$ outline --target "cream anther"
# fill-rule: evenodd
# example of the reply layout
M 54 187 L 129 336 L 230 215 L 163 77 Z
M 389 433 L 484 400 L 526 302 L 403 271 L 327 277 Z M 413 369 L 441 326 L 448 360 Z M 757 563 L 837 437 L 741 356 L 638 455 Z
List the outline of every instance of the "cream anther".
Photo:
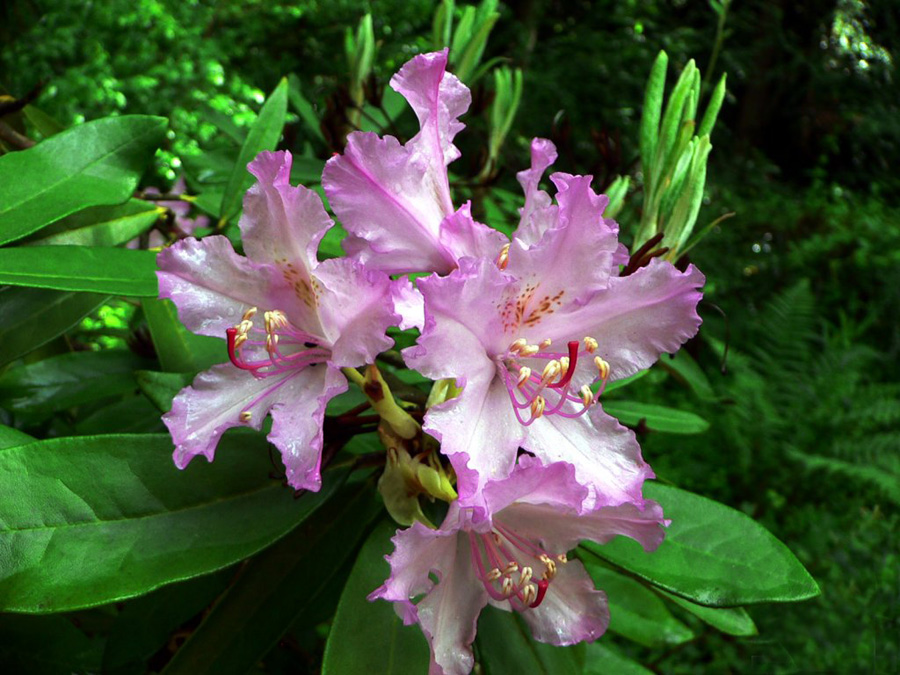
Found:
M 560 373 L 562 369 L 559 361 L 554 359 L 548 362 L 543 369 L 541 378 L 543 386 L 547 384 L 557 377 Z
M 242 317 L 242 321 L 248 321 L 253 318 L 257 312 L 258 308 L 254 306 L 245 311 Z
M 592 337 L 586 336 L 583 341 L 586 349 L 589 353 L 592 353 L 598 348 L 599 344 L 597 340 Z
M 570 364 L 570 360 L 568 356 L 564 356 L 559 359 L 561 369 L 560 373 L 560 377 L 564 377 L 568 371 Z
M 596 366 L 597 366 L 599 373 L 601 379 L 606 380 L 609 374 L 609 364 L 604 360 L 601 357 L 597 356 L 594 360 Z
M 524 357 L 528 357 L 532 356 L 536 354 L 540 351 L 540 347 L 537 345 L 526 345 L 518 351 Z
M 502 575 L 501 571 L 498 568 L 494 567 L 487 573 L 486 578 L 489 582 L 497 581 L 495 580 L 499 579 Z
M 526 566 L 521 571 L 519 583 L 520 587 L 528 584 L 533 576 L 533 570 L 530 566 Z
M 560 563 L 565 564 L 568 562 L 567 555 L 563 553 L 564 554 L 561 554 L 557 555 L 557 559 Z
M 508 349 L 510 353 L 520 353 L 522 349 L 528 345 L 527 340 L 523 338 L 519 338 L 512 343 L 511 344 Z
M 543 350 L 547 349 L 548 348 L 552 345 L 552 340 L 549 338 L 545 339 L 539 343 L 539 347 Z
M 589 386 L 590 385 L 583 385 L 580 390 L 580 394 L 582 399 L 582 402 L 585 408 L 589 407 L 593 403 L 594 395 Z
M 533 604 L 535 600 L 537 595 L 537 589 L 533 584 L 529 584 L 522 589 L 522 601 L 525 605 L 529 605 Z
M 502 584 L 502 591 L 505 596 L 513 595 L 511 594 L 515 591 L 515 587 L 512 581 L 509 577 L 504 577 Z
M 524 386 L 531 376 L 532 372 L 531 368 L 524 366 L 520 370 L 517 385 L 520 388 Z
M 530 408 L 533 418 L 538 418 L 542 416 L 546 405 L 545 400 L 542 396 L 538 395 L 534 399 L 531 404 Z
M 252 412 L 247 410 L 240 412 L 239 418 L 241 422 L 245 423 L 249 423 L 252 419 Z
M 498 267 L 502 270 L 506 268 L 508 263 L 509 252 L 510 244 L 508 243 L 502 247 L 497 259 L 496 263 Z
M 508 575 L 514 572 L 518 571 L 519 567 L 518 563 L 515 561 L 510 561 L 503 570 L 503 574 Z

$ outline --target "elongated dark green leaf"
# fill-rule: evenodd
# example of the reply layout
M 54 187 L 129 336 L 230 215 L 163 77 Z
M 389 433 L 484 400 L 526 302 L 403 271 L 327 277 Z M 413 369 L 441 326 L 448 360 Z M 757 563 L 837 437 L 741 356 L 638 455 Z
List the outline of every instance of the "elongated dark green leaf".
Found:
M 47 113 L 33 105 L 27 105 L 23 110 L 24 116 L 45 139 L 64 130 L 66 128 Z
M 168 300 L 144 299 L 141 304 L 148 324 L 159 361 L 165 371 L 180 373 L 196 373 L 215 364 L 226 362 L 228 358 L 225 340 L 193 334 L 182 325 L 177 316 L 177 311 L 173 303 Z
M 726 93 L 726 74 L 723 73 L 711 97 L 696 135 L 700 137 L 706 135 L 710 135 L 714 128 L 717 117 Z
M 644 496 L 662 504 L 667 518 L 672 520 L 663 543 L 655 552 L 648 554 L 634 541 L 620 537 L 604 545 L 582 544 L 587 548 L 606 560 L 674 594 L 702 605 L 716 607 L 731 607 L 755 603 L 796 601 L 813 597 L 819 593 L 818 585 L 788 548 L 758 523 L 743 513 L 695 494 L 653 482 L 644 485 Z
M 347 486 L 312 518 L 272 547 L 249 562 L 241 575 L 163 671 L 165 675 L 233 675 L 244 674 L 263 658 L 297 617 L 315 608 L 319 601 L 319 594 L 342 569 L 344 563 L 352 558 L 368 532 L 375 517 L 383 511 L 372 484 L 354 484 Z
M 104 302 L 108 296 L 102 294 L 66 292 L 43 289 L 7 287 L 0 289 L 0 366 L 13 361 L 41 346 L 73 327 L 84 317 Z
M 650 372 L 649 369 L 645 369 L 625 378 L 611 382 L 609 382 L 605 388 L 605 392 L 610 392 L 620 388 L 623 388 L 640 379 Z
M 380 586 L 391 573 L 384 556 L 394 550 L 390 540 L 398 528 L 392 522 L 383 521 L 371 534 L 361 550 L 343 591 L 326 645 L 322 668 L 323 675 L 405 675 L 409 673 L 426 673 L 429 666 L 429 648 L 419 626 L 404 626 L 389 601 L 367 601 L 367 595 Z
M 32 247 L 14 247 L 0 249 L 0 284 L 45 288 L 59 290 L 90 292 L 138 297 L 156 297 L 158 293 L 156 277 L 156 254 L 150 251 L 84 246 L 38 246 Z
M 684 350 L 680 350 L 676 355 L 663 355 L 658 362 L 659 366 L 674 375 L 676 379 L 686 384 L 701 400 L 715 400 L 715 393 L 706 375 L 694 359 Z
M 152 203 L 136 199 L 132 199 L 122 205 L 91 207 L 66 217 L 42 230 L 40 239 L 26 241 L 26 245 L 67 245 L 112 247 L 125 243 L 137 237 L 145 231 L 164 213 L 165 209 Z
M 757 635 L 758 633 L 755 623 L 745 609 L 741 607 L 727 608 L 715 608 L 702 606 L 657 588 L 656 592 L 688 612 L 696 616 L 709 625 L 726 634 L 743 637 Z
M 27 444 L 35 440 L 33 437 L 17 429 L 4 425 L 0 425 L 0 450 L 8 448 L 16 447 Z
M 623 656 L 605 644 L 602 637 L 601 640 L 587 645 L 583 675 L 653 675 L 653 671 L 648 670 L 639 664 Z
M 668 57 L 665 51 L 660 51 L 652 67 L 645 92 L 640 131 L 640 151 L 645 181 L 651 178 L 651 172 L 655 158 L 664 93 Z
M 527 624 L 514 612 L 503 611 L 489 605 L 483 610 L 479 619 L 476 641 L 478 660 L 486 675 L 506 675 L 512 673 L 519 675 L 581 675 L 585 660 L 585 647 L 584 643 L 569 647 L 557 647 L 537 642 L 532 638 Z
M 324 136 L 321 131 L 320 122 L 313 107 L 303 95 L 299 78 L 294 74 L 289 75 L 289 96 L 290 102 L 294 109 L 305 123 L 307 131 L 314 137 L 324 143 L 326 142 Z
M 160 412 L 168 412 L 171 408 L 172 400 L 178 393 L 182 389 L 190 384 L 193 378 L 193 373 L 172 373 L 143 370 L 135 373 L 138 385 L 147 397 L 157 407 Z
M 286 116 L 288 87 L 287 79 L 283 78 L 263 105 L 258 118 L 250 129 L 224 191 L 222 205 L 220 210 L 222 221 L 230 220 L 239 211 L 242 197 L 252 183 L 253 178 L 246 168 L 248 163 L 262 151 L 275 149 L 282 132 Z
M 0 376 L 0 406 L 19 412 L 44 412 L 62 409 L 103 398 L 117 396 L 136 389 L 137 385 L 133 372 L 137 369 L 146 368 L 150 363 L 127 351 L 110 350 L 97 352 L 74 352 L 51 357 L 13 369 Z
M 124 202 L 131 194 L 156 149 L 164 138 L 167 122 L 164 118 L 138 115 L 102 119 L 76 126 L 45 140 L 30 149 L 0 156 L 0 244 L 16 240 L 78 210 L 91 206 Z
M 77 421 L 75 426 L 74 435 L 84 436 L 104 434 L 137 434 L 166 433 L 167 429 L 163 423 L 156 406 L 143 396 L 137 395 L 127 397 L 95 410 L 85 417 Z
M 695 434 L 705 432 L 709 427 L 709 423 L 694 413 L 652 404 L 630 401 L 604 401 L 602 405 L 604 410 L 624 424 L 633 426 L 638 424 L 643 420 L 647 427 L 652 430 L 663 432 L 683 434 Z
M 597 588 L 603 590 L 607 595 L 610 613 L 610 630 L 628 639 L 648 647 L 657 648 L 676 645 L 690 640 L 695 636 L 689 628 L 670 613 L 662 599 L 638 581 L 613 571 L 592 559 L 589 555 L 583 557 L 583 561 Z
M 0 452 L 0 549 L 6 551 L 0 584 L 0 609 L 24 612 L 56 612 L 111 602 L 144 593 L 162 585 L 221 569 L 266 547 L 301 522 L 329 496 L 343 474 L 328 476 L 323 492 L 295 500 L 281 482 L 270 478 L 271 465 L 265 440 L 258 434 L 229 434 L 220 442 L 215 463 L 195 461 L 183 472 L 176 469 L 171 460 L 172 445 L 168 435 L 116 435 L 51 439 Z
M 217 596 L 221 594 L 235 574 L 235 570 L 231 568 L 219 572 L 163 587 L 147 595 L 127 602 L 115 622 L 110 632 L 103 655 L 103 673 L 110 675 L 129 675 L 148 672 L 146 661 L 167 642 L 172 631 L 210 605 Z
M 98 639 L 91 639 L 64 616 L 24 616 L 2 615 L 0 619 L 0 665 L 5 673 L 35 675 L 67 675 L 74 673 L 99 672 L 102 652 L 102 642 Z

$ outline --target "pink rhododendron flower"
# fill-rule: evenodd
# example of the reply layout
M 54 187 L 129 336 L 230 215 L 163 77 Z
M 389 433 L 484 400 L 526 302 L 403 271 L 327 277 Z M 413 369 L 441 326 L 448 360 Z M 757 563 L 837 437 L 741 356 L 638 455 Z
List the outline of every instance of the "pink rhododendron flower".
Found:
M 631 503 L 590 512 L 580 513 L 587 490 L 576 480 L 573 466 L 563 462 L 544 465 L 534 457 L 524 457 L 509 478 L 489 482 L 483 489 L 488 518 L 473 518 L 475 510 L 453 503 L 440 529 L 432 530 L 418 522 L 394 536 L 395 551 L 387 557 L 392 573 L 385 583 L 368 598 L 391 600 L 404 623 L 420 625 L 431 647 L 431 673 L 449 675 L 469 673 L 474 661 L 471 648 L 479 615 L 485 604 L 520 612 L 537 640 L 555 645 L 567 645 L 598 638 L 608 628 L 609 616 L 606 595 L 596 588 L 580 561 L 565 557 L 582 539 L 604 543 L 621 534 L 639 541 L 647 551 L 655 549 L 664 538 L 662 511 L 658 504 L 647 501 L 641 509 Z
M 229 362 L 202 373 L 174 399 L 172 410 L 163 417 L 176 445 L 174 460 L 181 469 L 198 453 L 212 460 L 219 438 L 228 428 L 244 425 L 259 429 L 268 412 L 274 421 L 268 439 L 281 451 L 289 484 L 295 488 L 319 489 L 323 415 L 328 401 L 348 387 L 340 367 L 365 365 L 393 344 L 384 331 L 399 320 L 393 311 L 391 282 L 387 276 L 348 259 L 317 260 L 317 245 L 332 224 L 317 194 L 303 187 L 292 187 L 289 182 L 292 159 L 289 152 L 261 153 L 247 168 L 259 181 L 246 193 L 240 226 L 246 258 L 236 254 L 225 236 L 183 240 L 158 255 L 160 295 L 173 300 L 186 327 L 199 334 L 226 338 Z
M 447 49 L 413 58 L 391 79 L 391 86 L 406 98 L 419 118 L 420 132 L 404 145 L 391 135 L 381 138 L 373 133 L 354 132 L 349 135 L 345 153 L 329 160 L 325 167 L 322 183 L 332 208 L 350 234 L 342 243 L 348 254 L 374 267 L 392 274 L 428 271 L 444 274 L 455 268 L 459 258 L 465 256 L 492 256 L 507 241 L 504 235 L 473 220 L 468 202 L 456 211 L 451 199 L 447 165 L 460 156 L 452 138 L 465 126 L 457 120 L 470 106 L 471 93 L 455 76 L 446 72 Z
M 431 276 L 416 283 L 424 298 L 424 328 L 417 345 L 403 352 L 408 364 L 431 379 L 455 378 L 463 390 L 459 396 L 428 410 L 424 429 L 439 439 L 461 480 L 460 498 L 475 496 L 488 479 L 509 475 L 520 446 L 549 462 L 562 459 L 574 465 L 578 479 L 590 489 L 584 508 L 641 500 L 641 483 L 653 473 L 643 461 L 634 435 L 603 412 L 590 385 L 623 378 L 650 366 L 662 352 L 673 352 L 697 331 L 701 320 L 695 311 L 705 277 L 691 265 L 684 273 L 659 258 L 625 278 L 618 276 L 619 265 L 627 259 L 618 243 L 616 223 L 601 216 L 609 200 L 590 189 L 590 177 L 557 173 L 550 177 L 557 188 L 556 205 L 537 186 L 540 174 L 556 155 L 549 141 L 534 141 L 532 169 L 519 175 L 527 194 L 519 231 L 494 260 L 466 258 L 446 277 Z

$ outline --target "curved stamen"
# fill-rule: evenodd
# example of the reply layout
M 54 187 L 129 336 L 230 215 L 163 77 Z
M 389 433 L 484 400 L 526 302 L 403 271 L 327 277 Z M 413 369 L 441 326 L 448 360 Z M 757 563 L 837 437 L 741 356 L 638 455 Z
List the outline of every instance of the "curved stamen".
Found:
M 254 307 L 245 313 L 240 323 L 226 330 L 226 335 L 229 359 L 235 367 L 248 371 L 256 377 L 266 377 L 283 373 L 292 370 L 298 370 L 327 361 L 330 357 L 330 349 L 321 344 L 319 338 L 299 329 L 289 322 L 285 314 L 278 310 L 264 312 L 264 328 L 259 327 L 251 320 L 258 310 Z M 249 359 L 244 356 L 247 349 L 251 349 L 256 359 Z M 296 350 L 285 353 L 282 348 L 286 346 Z M 254 332 L 258 338 L 250 338 Z

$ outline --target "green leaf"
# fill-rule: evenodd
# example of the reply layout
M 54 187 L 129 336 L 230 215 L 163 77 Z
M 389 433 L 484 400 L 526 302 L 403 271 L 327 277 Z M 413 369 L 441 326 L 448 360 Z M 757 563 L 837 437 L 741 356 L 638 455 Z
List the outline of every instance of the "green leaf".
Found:
M 93 411 L 85 417 L 77 421 L 73 435 L 85 436 L 105 434 L 134 434 L 165 433 L 167 430 L 160 417 L 158 409 L 145 397 L 138 395 L 123 398 Z
M 41 238 L 25 242 L 26 245 L 69 245 L 111 247 L 123 244 L 139 236 L 155 223 L 166 210 L 162 207 L 139 199 L 133 199 L 120 205 L 91 207 L 73 214 L 41 230 Z
M 585 668 L 582 675 L 653 675 L 653 671 L 648 670 L 639 664 L 621 655 L 613 649 L 597 641 L 586 646 Z
M 673 355 L 662 355 L 658 362 L 659 366 L 670 373 L 678 380 L 687 386 L 702 400 L 715 400 L 716 396 L 709 379 L 693 358 L 683 349 Z
M 697 132 L 697 136 L 711 135 L 715 125 L 716 120 L 726 93 L 726 74 L 723 74 L 718 83 L 711 97 Z
M 668 58 L 665 51 L 660 51 L 652 67 L 645 92 L 640 131 L 640 151 L 645 181 L 648 185 L 652 179 L 651 171 L 654 164 L 659 133 L 659 126 L 663 102 Z
M 149 327 L 158 358 L 163 369 L 168 372 L 185 373 L 196 373 L 218 363 L 223 363 L 228 359 L 225 341 L 212 337 L 196 335 L 187 330 L 178 319 L 175 305 L 169 300 L 143 299 L 142 304 L 143 311 Z
M 295 74 L 291 74 L 288 79 L 289 85 L 288 96 L 292 106 L 306 125 L 306 129 L 316 138 L 324 144 L 326 141 L 320 129 L 320 122 L 312 105 L 303 95 L 299 78 Z
M 383 510 L 372 484 L 349 484 L 311 519 L 246 565 L 241 575 L 163 671 L 164 675 L 243 675 L 263 658 L 297 617 L 316 611 L 321 601 L 321 594 L 335 578 L 343 574 L 343 564 L 352 559 L 369 530 L 371 522 Z
M 0 284 L 45 288 L 59 290 L 90 292 L 137 297 L 156 297 L 158 293 L 156 275 L 156 253 L 151 251 L 81 246 L 32 246 L 26 247 L 12 247 L 0 249 Z
M 695 635 L 689 628 L 670 613 L 662 599 L 639 582 L 609 569 L 604 565 L 597 562 L 595 557 L 590 555 L 581 557 L 597 588 L 605 592 L 608 598 L 610 614 L 610 630 L 630 640 L 651 648 L 657 648 L 677 645 L 691 640 Z
M 657 593 L 718 630 L 727 634 L 742 637 L 758 635 L 757 629 L 752 619 L 745 609 L 741 607 L 727 608 L 715 608 L 699 605 L 660 589 L 656 589 Z
M 681 128 L 681 124 L 683 113 L 694 79 L 695 64 L 693 59 L 687 63 L 669 97 L 662 120 L 654 163 L 654 170 L 667 162 L 675 144 L 678 133 Z
M 166 586 L 146 595 L 127 602 L 112 626 L 103 655 L 102 673 L 109 675 L 121 675 L 150 672 L 145 662 L 168 641 L 172 632 L 211 604 L 224 590 L 236 571 L 231 568 L 217 573 Z
M 151 363 L 127 351 L 108 350 L 96 352 L 75 352 L 54 356 L 10 370 L 0 377 L 0 406 L 18 412 L 50 412 L 104 398 L 117 396 L 135 390 L 137 386 L 134 375 L 136 369 L 147 367 Z
M 648 554 L 635 541 L 620 537 L 604 545 L 585 543 L 584 547 L 617 566 L 671 593 L 705 606 L 728 607 L 767 602 L 786 602 L 807 599 L 818 595 L 819 589 L 815 581 L 786 546 L 750 517 L 724 505 L 692 493 L 653 482 L 644 485 L 644 497 L 659 501 L 671 522 L 664 541 L 655 552 Z
M 98 639 L 92 639 L 76 627 L 70 619 L 62 616 L 28 616 L 4 615 L 0 618 L 0 661 L 4 673 L 16 673 L 32 675 L 67 675 L 71 673 L 99 672 L 102 652 L 102 642 Z
M 157 148 L 164 138 L 167 122 L 164 118 L 138 115 L 129 115 L 98 120 L 73 127 L 41 142 L 30 149 L 0 156 L 0 244 L 16 240 L 76 211 L 90 206 L 121 203 L 128 199 Z
M 23 110 L 24 116 L 41 135 L 45 138 L 55 135 L 66 128 L 47 113 L 33 105 L 27 105 Z
M 15 428 L 0 424 L 0 450 L 16 447 L 27 444 L 35 440 L 33 437 Z
M 558 647 L 537 642 L 532 638 L 528 627 L 517 613 L 504 611 L 488 605 L 483 609 L 479 619 L 476 640 L 476 655 L 485 675 L 507 675 L 512 672 L 518 675 L 580 675 L 585 662 L 585 648 L 584 643 L 569 647 Z
M 189 385 L 193 379 L 193 373 L 164 372 L 141 370 L 135 373 L 138 386 L 159 411 L 164 413 L 170 411 L 173 398 L 177 395 L 180 390 Z
M 617 418 L 621 423 L 632 426 L 636 426 L 643 420 L 647 428 L 655 431 L 682 434 L 695 434 L 705 432 L 709 427 L 709 423 L 697 415 L 690 412 L 657 405 L 631 401 L 614 401 L 602 401 L 602 406 L 605 412 Z
M 642 378 L 650 372 L 650 369 L 645 369 L 625 378 L 608 383 L 603 392 L 610 392 L 625 387 Z M 604 406 L 605 408 L 605 401 Z
M 343 591 L 325 648 L 322 670 L 323 675 L 403 675 L 428 672 L 430 658 L 428 645 L 418 625 L 405 626 L 394 610 L 392 603 L 381 600 L 370 602 L 366 596 L 380 586 L 391 573 L 384 556 L 393 550 L 391 539 L 397 528 L 392 522 L 384 520 L 372 533 L 362 548 Z
M 0 366 L 13 361 L 34 350 L 73 327 L 84 317 L 106 301 L 108 296 L 89 293 L 62 292 L 54 290 L 10 287 L 0 289 Z
M 278 85 L 263 105 L 258 117 L 250 129 L 224 191 L 220 212 L 222 225 L 238 213 L 243 195 L 253 182 L 253 177 L 247 170 L 247 166 L 260 152 L 275 149 L 284 127 L 287 108 L 288 82 L 286 78 L 282 78 Z
M 271 466 L 267 444 L 260 434 L 236 433 L 223 437 L 214 463 L 195 461 L 184 471 L 176 470 L 171 459 L 172 445 L 168 435 L 115 435 L 63 438 L 41 441 L 0 452 L 0 524 L 0 548 L 6 552 L 0 588 L 0 608 L 5 611 L 32 612 L 57 612 L 111 602 L 145 593 L 159 586 L 221 569 L 261 550 L 304 521 L 332 492 L 344 474 L 328 475 L 323 491 L 296 501 L 280 481 L 270 478 Z

